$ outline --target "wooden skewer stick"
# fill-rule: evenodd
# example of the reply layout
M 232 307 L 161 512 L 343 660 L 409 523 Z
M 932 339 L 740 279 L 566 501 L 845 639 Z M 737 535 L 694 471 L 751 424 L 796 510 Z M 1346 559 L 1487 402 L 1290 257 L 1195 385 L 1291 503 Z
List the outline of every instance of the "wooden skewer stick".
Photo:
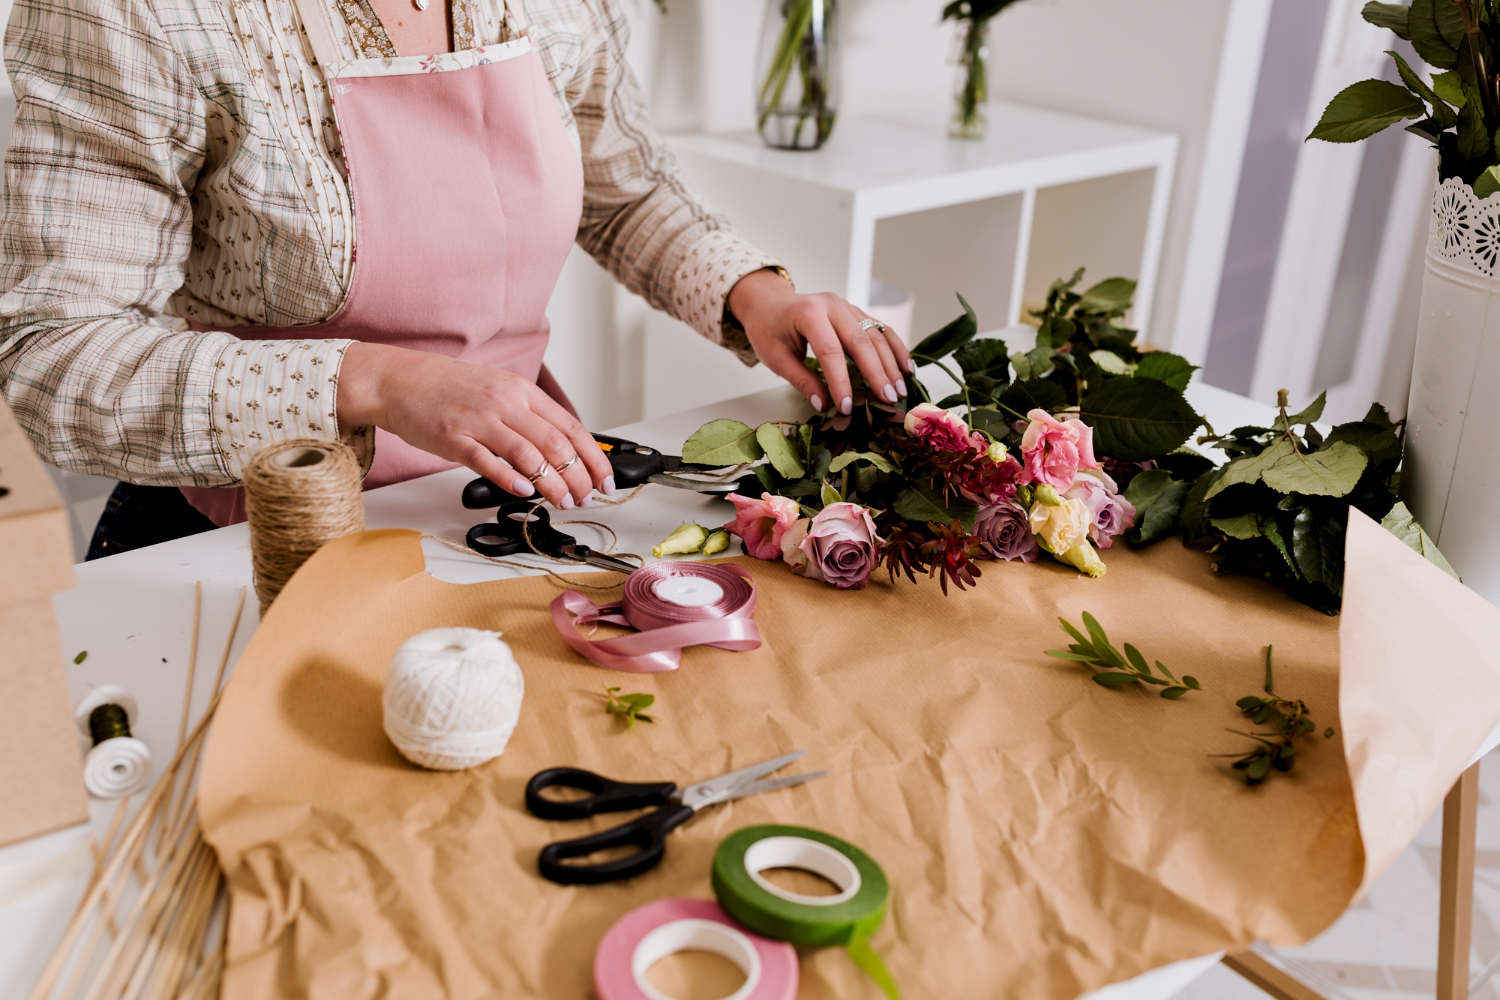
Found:
M 218 665 L 212 690 L 212 695 L 216 702 L 222 690 L 223 680 L 232 651 L 244 608 L 248 591 L 248 587 L 242 587 L 238 599 L 230 630 Z M 173 833 L 180 824 L 188 802 L 193 792 L 193 787 L 202 745 L 201 741 L 192 751 L 191 760 L 183 772 L 179 797 L 175 803 L 171 812 Z

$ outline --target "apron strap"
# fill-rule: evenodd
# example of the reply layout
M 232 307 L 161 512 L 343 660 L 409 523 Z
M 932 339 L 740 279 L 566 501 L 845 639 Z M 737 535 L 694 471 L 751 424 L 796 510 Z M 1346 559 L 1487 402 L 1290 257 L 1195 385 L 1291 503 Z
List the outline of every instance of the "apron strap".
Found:
M 294 0 L 304 30 L 325 80 L 331 81 L 347 59 L 336 40 L 337 36 L 329 4 L 322 0 Z
M 508 28 L 507 40 L 528 36 L 529 32 L 529 27 L 522 9 L 522 0 L 502 0 L 504 17 Z

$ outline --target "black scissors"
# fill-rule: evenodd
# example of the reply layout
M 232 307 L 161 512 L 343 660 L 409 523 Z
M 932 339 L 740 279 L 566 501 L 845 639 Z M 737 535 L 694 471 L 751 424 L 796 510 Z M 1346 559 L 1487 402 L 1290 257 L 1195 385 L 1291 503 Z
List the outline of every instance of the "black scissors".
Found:
M 514 499 L 498 508 L 495 521 L 476 525 L 467 532 L 466 543 L 471 549 L 484 555 L 499 557 L 535 551 L 553 558 L 588 564 L 627 575 L 637 569 L 636 565 L 607 555 L 594 552 L 588 545 L 578 543 L 574 537 L 552 526 L 548 512 L 534 498 Z
M 617 489 L 628 489 L 651 483 L 708 494 L 721 495 L 737 492 L 758 496 L 762 489 L 758 479 L 752 474 L 734 481 L 687 478 L 713 472 L 712 467 L 685 464 L 679 456 L 667 455 L 656 449 L 628 440 L 595 434 L 594 439 L 609 460 Z M 514 497 L 486 478 L 478 478 L 468 483 L 463 490 L 462 503 L 466 509 L 486 509 L 510 502 Z
M 657 806 L 661 807 L 610 829 L 576 839 L 547 844 L 539 854 L 539 870 L 546 879 L 562 884 L 596 884 L 632 877 L 652 869 L 664 856 L 666 835 L 708 805 L 786 787 L 829 775 L 826 771 L 769 778 L 763 777 L 806 755 L 802 749 L 681 788 L 671 782 L 633 784 L 615 781 L 590 771 L 573 768 L 552 768 L 535 774 L 526 786 L 527 809 L 540 818 L 558 820 L 582 819 L 596 814 Z M 635 854 L 594 864 L 565 864 L 566 859 L 582 857 L 611 848 L 631 846 L 641 849 Z M 583 799 L 556 800 L 542 796 L 542 790 L 557 785 L 592 793 Z

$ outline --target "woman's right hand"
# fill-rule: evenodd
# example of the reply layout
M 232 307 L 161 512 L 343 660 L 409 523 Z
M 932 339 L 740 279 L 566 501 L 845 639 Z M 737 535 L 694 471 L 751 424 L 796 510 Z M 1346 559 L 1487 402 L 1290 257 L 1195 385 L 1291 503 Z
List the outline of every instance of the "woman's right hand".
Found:
M 587 504 L 594 488 L 611 495 L 615 490 L 610 464 L 590 433 L 575 417 L 533 383 L 510 372 L 482 367 L 435 354 L 384 345 L 356 342 L 347 349 L 339 373 L 336 407 L 341 432 L 371 424 L 389 431 L 415 447 L 462 465 L 518 497 L 532 496 L 537 490 L 559 510 Z M 576 457 L 580 458 L 561 474 L 551 473 L 533 483 L 529 479 L 546 463 L 556 471 Z

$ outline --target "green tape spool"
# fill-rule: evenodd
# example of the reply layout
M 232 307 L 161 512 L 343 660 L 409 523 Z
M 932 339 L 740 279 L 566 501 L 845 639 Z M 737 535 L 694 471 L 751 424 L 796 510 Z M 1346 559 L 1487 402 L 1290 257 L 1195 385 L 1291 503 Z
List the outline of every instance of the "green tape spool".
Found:
M 761 824 L 736 831 L 719 844 L 712 865 L 712 886 L 720 906 L 742 925 L 767 937 L 809 947 L 845 946 L 854 962 L 874 980 L 891 1000 L 900 1000 L 900 992 L 885 965 L 867 941 L 880 927 L 888 906 L 891 887 L 879 864 L 857 847 L 830 834 L 805 827 Z M 813 897 L 791 893 L 767 881 L 760 872 L 781 867 L 799 868 L 821 875 L 841 890 L 833 896 Z

